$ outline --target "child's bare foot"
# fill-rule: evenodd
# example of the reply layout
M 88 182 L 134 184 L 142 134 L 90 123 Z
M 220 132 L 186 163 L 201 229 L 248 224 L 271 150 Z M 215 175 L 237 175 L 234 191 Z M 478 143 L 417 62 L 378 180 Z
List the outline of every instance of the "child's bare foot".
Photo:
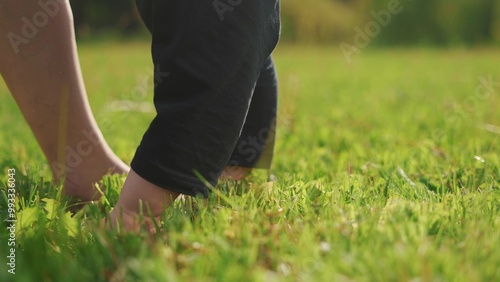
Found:
M 160 218 L 165 209 L 172 204 L 175 199 L 179 197 L 179 193 L 173 192 L 162 188 L 147 181 L 138 175 L 131 169 L 126 180 L 117 204 L 114 209 L 110 212 L 108 219 L 103 221 L 107 228 L 110 228 L 139 233 L 141 229 L 146 231 L 151 234 L 155 234 L 160 223 Z M 228 179 L 241 180 L 248 176 L 252 170 L 251 168 L 238 167 L 235 166 L 231 167 L 226 167 L 221 175 L 221 179 Z
M 111 212 L 108 218 L 103 219 L 102 223 L 106 229 L 107 228 L 125 232 L 140 233 L 142 229 L 153 235 L 157 233 L 157 228 L 161 225 L 160 216 L 152 217 L 145 215 L 141 215 L 137 213 L 130 210 L 118 207 L 119 208 L 115 207 Z
M 179 194 L 162 188 L 147 181 L 141 177 L 132 170 L 130 172 L 125 182 L 116 206 L 111 212 L 109 216 L 108 227 L 121 230 L 133 232 L 139 232 L 142 228 L 151 234 L 155 234 L 158 226 L 160 225 L 160 218 L 165 209 L 172 204 Z
M 242 180 L 251 174 L 252 170 L 252 168 L 243 167 L 237 166 L 226 166 L 223 171 L 220 177 L 221 180 Z

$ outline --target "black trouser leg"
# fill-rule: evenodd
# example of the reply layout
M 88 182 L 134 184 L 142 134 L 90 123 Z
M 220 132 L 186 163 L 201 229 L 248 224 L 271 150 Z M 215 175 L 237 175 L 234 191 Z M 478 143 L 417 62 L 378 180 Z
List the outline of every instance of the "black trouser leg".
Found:
M 261 70 L 252 98 L 250 106 L 241 135 L 233 152 L 228 165 L 252 168 L 270 168 L 273 156 L 277 111 L 277 101 L 278 85 L 273 61 L 270 56 Z
M 251 100 L 258 104 L 262 97 L 258 82 L 260 74 L 277 42 L 279 35 L 279 0 L 228 1 L 196 0 L 146 0 L 137 2 L 144 20 L 152 34 L 152 54 L 155 71 L 154 101 L 157 114 L 144 136 L 132 162 L 132 169 L 145 179 L 161 187 L 184 194 L 208 196 L 207 186 L 196 176 L 199 175 L 213 185 L 233 154 L 240 138 L 240 134 L 246 130 L 255 133 L 251 122 L 253 109 L 249 111 Z M 242 127 L 249 112 L 248 126 Z M 226 3 L 223 9 L 215 3 Z M 254 89 L 258 95 L 252 100 Z

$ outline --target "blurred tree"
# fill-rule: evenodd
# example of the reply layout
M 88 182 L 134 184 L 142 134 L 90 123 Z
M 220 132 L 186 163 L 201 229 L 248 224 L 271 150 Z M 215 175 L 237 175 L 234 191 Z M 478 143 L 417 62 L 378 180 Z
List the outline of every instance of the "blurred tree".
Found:
M 485 44 L 495 42 L 500 42 L 500 0 L 435 0 L 429 1 L 416 0 L 282 0 L 282 18 L 283 22 L 282 41 L 300 42 L 327 43 L 347 41 L 352 41 L 355 34 L 355 27 L 362 29 L 374 18 L 373 13 L 386 9 L 389 3 L 399 2 L 404 11 L 396 15 L 392 15 L 390 23 L 382 28 L 380 33 L 373 39 L 375 43 L 386 45 L 393 45 L 432 44 L 441 45 L 460 44 L 464 45 Z M 109 0 L 105 1 L 91 0 L 70 0 L 73 8 L 76 29 L 79 36 L 92 35 L 104 31 L 127 35 L 135 31 L 144 31 L 140 18 L 135 7 L 135 0 Z
M 444 0 L 434 0 L 432 1 L 400 1 L 404 8 L 401 14 L 397 15 L 376 40 L 380 43 L 385 44 L 401 44 L 405 45 L 422 43 L 444 45 L 457 44 L 468 45 L 489 43 L 494 41 L 494 36 L 495 24 L 499 24 L 495 19 L 495 8 L 499 0 L 456 0 L 452 1 Z M 382 9 L 387 2 L 396 0 L 373 0 L 372 6 L 374 10 Z
M 360 23 L 368 7 L 368 0 L 310 0 L 306 2 L 302 0 L 284 0 L 282 3 L 282 18 L 283 22 L 282 39 L 291 41 L 326 42 L 336 42 L 345 39 L 352 31 L 353 26 Z
M 111 31 L 120 34 L 127 34 L 133 31 L 139 30 L 141 26 L 141 21 L 136 9 L 135 0 L 109 0 L 105 1 L 91 0 L 70 0 L 73 11 L 75 26 L 77 35 L 84 36 L 93 35 L 102 31 Z
M 493 16 L 492 14 L 493 20 L 491 24 L 492 26 L 491 30 L 493 37 L 493 38 L 495 41 L 500 43 L 500 5 L 499 1 L 494 1 L 493 8 Z

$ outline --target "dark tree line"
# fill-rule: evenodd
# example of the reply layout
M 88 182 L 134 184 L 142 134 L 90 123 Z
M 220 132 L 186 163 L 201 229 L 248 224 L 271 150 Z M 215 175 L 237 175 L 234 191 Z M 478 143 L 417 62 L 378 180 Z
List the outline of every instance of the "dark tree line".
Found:
M 93 0 L 70 0 L 71 5 L 73 10 L 73 14 L 77 35 L 84 36 L 92 35 L 101 32 L 106 32 L 113 31 L 113 32 L 125 35 L 134 32 L 140 32 L 142 29 L 142 24 L 139 16 L 135 8 L 135 0 L 107 0 L 103 1 Z
M 472 45 L 500 42 L 500 0 L 377 0 L 282 0 L 282 9 L 283 29 L 282 40 L 287 41 L 333 42 L 348 41 L 352 38 L 356 27 L 362 28 L 373 19 L 373 13 L 382 11 L 396 1 L 403 7 L 402 12 L 392 16 L 390 23 L 382 28 L 380 34 L 374 39 L 375 43 L 388 45 L 395 44 L 401 45 L 420 44 L 447 45 L 458 44 Z M 135 0 L 70 0 L 73 8 L 76 29 L 79 36 L 86 36 L 111 31 L 118 34 L 127 35 L 137 32 L 144 32 L 140 18 L 135 8 Z

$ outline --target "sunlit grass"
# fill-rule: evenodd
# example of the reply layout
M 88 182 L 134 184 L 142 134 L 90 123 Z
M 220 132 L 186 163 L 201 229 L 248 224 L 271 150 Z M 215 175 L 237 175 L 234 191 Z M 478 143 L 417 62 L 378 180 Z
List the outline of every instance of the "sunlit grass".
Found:
M 212 194 L 208 201 L 193 199 L 177 203 L 165 212 L 163 228 L 166 236 L 152 240 L 146 235 L 120 235 L 100 229 L 98 223 L 116 202 L 123 178 L 109 177 L 102 181 L 108 192 L 100 204 L 89 206 L 71 218 L 67 213 L 65 200 L 57 196 L 59 190 L 50 183 L 50 172 L 37 145 L 5 87 L 0 86 L 0 178 L 5 183 L 8 168 L 16 168 L 18 221 L 16 263 L 16 276 L 9 274 L 5 268 L 8 230 L 1 228 L 0 281 L 37 281 L 408 281 L 494 281 L 500 279 L 500 203 L 499 182 L 500 70 L 496 63 L 500 58 L 500 51 L 365 50 L 348 64 L 336 47 L 305 47 L 281 46 L 275 54 L 281 85 L 276 156 L 272 173 L 276 181 L 269 182 L 266 173 L 259 173 L 251 180 L 241 183 L 222 183 L 217 187 L 226 198 Z M 89 44 L 80 47 L 81 61 L 93 111 L 108 141 L 120 157 L 129 162 L 154 113 L 135 109 L 126 113 L 109 107 L 112 102 L 120 99 L 149 104 L 152 99 L 151 87 L 146 96 L 134 96 L 134 89 L 150 76 L 149 46 L 144 43 L 124 44 Z M 484 80 L 493 82 L 489 92 L 476 92 Z M 1 218 L 6 219 L 5 194 L 2 189 Z

